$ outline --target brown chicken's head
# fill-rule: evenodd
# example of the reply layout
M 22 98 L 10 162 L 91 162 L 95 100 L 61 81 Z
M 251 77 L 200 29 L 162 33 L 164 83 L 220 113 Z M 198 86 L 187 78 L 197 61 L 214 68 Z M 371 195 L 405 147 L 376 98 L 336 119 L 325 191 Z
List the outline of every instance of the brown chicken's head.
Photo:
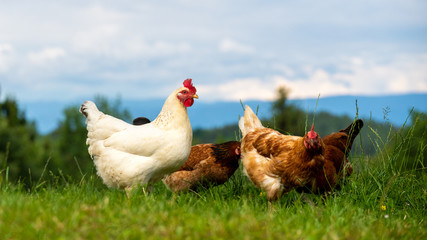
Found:
M 320 151 L 322 148 L 322 140 L 318 134 L 313 130 L 313 124 L 311 128 L 311 129 L 304 137 L 304 146 L 305 146 L 307 150 L 311 151 L 316 152 Z
M 237 145 L 234 151 L 234 153 L 237 155 L 235 156 L 239 156 L 240 158 L 241 152 L 241 146 L 239 145 L 238 147 Z
M 213 151 L 218 161 L 219 159 L 237 163 L 241 156 L 241 143 L 238 141 L 230 141 L 223 143 L 219 144 L 215 144 L 212 148 Z
M 193 105 L 194 102 L 194 98 L 198 98 L 198 96 L 196 93 L 197 90 L 196 89 L 192 84 L 192 79 L 187 79 L 183 82 L 184 88 L 183 86 L 177 94 L 177 98 L 182 102 L 185 107 L 189 107 Z

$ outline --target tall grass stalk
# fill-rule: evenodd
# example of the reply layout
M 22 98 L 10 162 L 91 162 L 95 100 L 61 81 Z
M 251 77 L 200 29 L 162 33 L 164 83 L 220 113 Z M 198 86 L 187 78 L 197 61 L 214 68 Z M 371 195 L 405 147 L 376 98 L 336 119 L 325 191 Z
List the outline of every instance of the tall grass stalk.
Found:
M 7 166 L 8 161 L 10 146 L 10 142 L 7 142 L 5 155 L 2 166 L 0 170 L 0 188 L 4 186 L 2 185 L 7 185 L 8 181 L 8 164 Z

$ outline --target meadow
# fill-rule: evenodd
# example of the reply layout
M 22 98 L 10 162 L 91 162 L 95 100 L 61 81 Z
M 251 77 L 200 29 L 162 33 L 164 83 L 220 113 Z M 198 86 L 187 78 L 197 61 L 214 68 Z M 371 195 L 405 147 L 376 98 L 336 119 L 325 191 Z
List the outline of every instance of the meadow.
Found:
M 43 172 L 42 177 L 28 184 L 8 181 L 8 169 L 6 164 L 2 166 L 0 174 L 0 239 L 427 239 L 427 190 L 426 186 L 427 178 L 424 156 L 427 144 L 425 126 L 415 123 L 411 128 L 394 133 L 384 139 L 378 137 L 375 130 L 367 126 L 364 130 L 370 133 L 370 140 L 376 147 L 377 154 L 371 155 L 358 154 L 349 156 L 355 168 L 355 173 L 343 182 L 342 187 L 325 196 L 293 191 L 283 196 L 279 201 L 269 204 L 264 193 L 252 185 L 239 169 L 225 185 L 175 195 L 161 183 L 157 183 L 153 191 L 147 195 L 137 188 L 128 199 L 124 191 L 107 188 L 93 170 L 91 173 L 81 173 L 81 177 L 78 181 L 63 174 L 56 174 L 50 171 Z M 423 130 L 420 139 L 416 134 L 420 126 Z

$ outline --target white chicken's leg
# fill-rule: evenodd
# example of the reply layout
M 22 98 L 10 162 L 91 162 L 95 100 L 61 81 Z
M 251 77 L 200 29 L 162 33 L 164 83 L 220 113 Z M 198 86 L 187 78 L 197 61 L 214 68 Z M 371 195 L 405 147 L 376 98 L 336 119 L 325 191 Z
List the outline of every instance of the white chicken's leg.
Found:
M 152 183 L 148 183 L 148 184 L 142 187 L 142 191 L 143 190 L 145 196 L 146 196 L 151 193 L 154 188 L 154 185 Z
M 133 188 L 132 186 L 128 186 L 130 187 L 126 187 L 125 190 L 127 198 L 130 199 Z
M 148 196 L 152 191 L 154 187 L 154 185 L 149 183 L 149 184 L 142 186 L 142 189 L 144 196 Z M 127 198 L 130 199 L 130 198 L 132 194 L 132 192 L 134 188 L 133 186 L 128 186 L 130 187 L 126 187 L 125 190 Z

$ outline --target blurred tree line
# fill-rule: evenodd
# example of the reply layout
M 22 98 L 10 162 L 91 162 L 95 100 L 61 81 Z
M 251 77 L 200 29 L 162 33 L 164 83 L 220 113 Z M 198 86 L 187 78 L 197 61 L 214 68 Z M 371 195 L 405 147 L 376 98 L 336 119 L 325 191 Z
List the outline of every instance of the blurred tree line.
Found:
M 58 126 L 52 133 L 45 135 L 38 134 L 34 122 L 25 119 L 25 113 L 20 110 L 17 101 L 11 97 L 6 97 L 6 99 L 0 102 L 0 184 L 5 181 L 19 181 L 29 184 L 39 178 L 42 174 L 49 174 L 60 175 L 76 181 L 80 180 L 83 175 L 95 173 L 94 165 L 87 151 L 86 140 L 87 133 L 83 115 L 79 111 L 80 106 L 72 105 L 63 109 L 63 117 L 58 124 Z M 273 128 L 285 134 L 302 135 L 310 128 L 314 119 L 314 129 L 322 136 L 332 133 L 345 128 L 355 120 L 357 113 L 353 119 L 347 116 L 336 116 L 326 112 L 309 113 L 293 105 L 288 102 L 288 90 L 284 88 L 278 88 L 276 100 L 272 104 L 271 110 L 273 114 L 272 119 L 262 119 L 264 126 Z M 375 122 L 368 119 L 364 119 L 365 124 L 360 135 L 354 143 L 352 153 L 361 155 L 374 154 L 378 151 L 379 142 L 389 138 L 397 129 L 386 122 L 381 124 Z M 403 151 L 398 153 L 407 157 L 416 156 L 425 160 L 417 161 L 417 167 L 425 167 L 426 153 L 425 149 L 427 137 L 426 129 L 427 123 L 426 113 L 414 113 L 408 126 L 399 130 L 401 136 L 412 136 L 410 143 L 414 140 L 421 144 L 411 144 Z M 213 142 L 222 142 L 242 139 L 237 123 L 220 128 L 210 129 L 193 129 L 193 144 Z M 95 101 L 100 110 L 128 122 L 132 121 L 130 113 L 121 106 L 120 98 L 110 100 L 101 96 L 96 96 Z

